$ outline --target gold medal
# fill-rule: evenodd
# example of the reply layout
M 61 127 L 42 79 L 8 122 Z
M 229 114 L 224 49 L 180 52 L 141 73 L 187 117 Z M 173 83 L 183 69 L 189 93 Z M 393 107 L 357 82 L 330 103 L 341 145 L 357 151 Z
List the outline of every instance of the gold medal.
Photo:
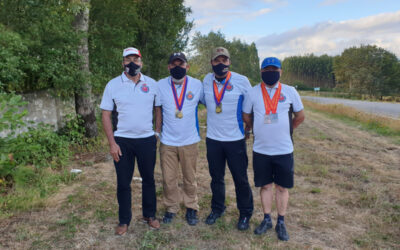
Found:
M 221 113 L 222 111 L 222 105 L 220 102 L 220 104 L 216 106 L 216 113 Z
M 183 114 L 182 111 L 178 111 L 177 109 L 176 114 L 176 118 L 180 119 L 183 118 Z

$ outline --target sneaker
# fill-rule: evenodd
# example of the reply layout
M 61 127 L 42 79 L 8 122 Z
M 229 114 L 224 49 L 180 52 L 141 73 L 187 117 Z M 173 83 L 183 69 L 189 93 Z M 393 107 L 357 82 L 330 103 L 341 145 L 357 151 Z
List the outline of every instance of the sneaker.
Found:
M 287 232 L 286 227 L 284 223 L 277 223 L 275 229 L 275 230 L 277 233 L 278 239 L 283 241 L 287 241 L 289 240 L 289 236 Z
M 115 230 L 115 235 L 122 236 L 127 232 L 128 226 L 127 224 L 118 224 L 118 225 Z
M 196 210 L 189 208 L 187 208 L 186 213 L 186 219 L 188 224 L 192 226 L 196 225 L 198 223 L 197 212 Z
M 258 227 L 254 230 L 254 234 L 259 235 L 263 234 L 267 232 L 267 230 L 272 228 L 272 221 L 269 219 L 264 219 Z
M 164 222 L 162 223 L 167 224 L 171 223 L 176 214 L 175 213 L 167 212 L 164 214 L 163 221 Z
M 217 213 L 213 211 L 211 211 L 211 212 L 207 218 L 206 217 L 205 223 L 209 225 L 211 225 L 215 223 L 217 219 L 221 217 L 224 214 L 222 213 Z
M 151 229 L 158 229 L 160 228 L 160 224 L 158 220 L 154 217 L 144 217 L 143 220 L 148 224 Z
M 237 226 L 238 230 L 239 230 L 243 231 L 248 229 L 249 227 L 249 223 L 250 217 L 246 216 L 240 216 L 238 222 Z

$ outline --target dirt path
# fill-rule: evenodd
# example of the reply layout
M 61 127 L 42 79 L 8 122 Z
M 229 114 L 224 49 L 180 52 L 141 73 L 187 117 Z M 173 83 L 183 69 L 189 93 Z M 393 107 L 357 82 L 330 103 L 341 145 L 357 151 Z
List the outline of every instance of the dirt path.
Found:
M 18 215 L 0 222 L 0 248 L 13 249 L 160 249 L 217 249 L 306 248 L 338 249 L 353 248 L 400 248 L 400 230 L 398 226 L 400 216 L 400 146 L 393 144 L 386 138 L 369 133 L 331 119 L 317 113 L 306 112 L 306 122 L 295 131 L 295 187 L 290 192 L 290 204 L 286 220 L 291 239 L 288 243 L 279 242 L 273 230 L 260 237 L 253 234 L 254 229 L 263 216 L 261 210 L 257 188 L 253 188 L 255 210 L 251 222 L 251 229 L 247 232 L 240 232 L 235 228 L 238 215 L 232 179 L 228 170 L 226 178 L 227 189 L 227 212 L 221 221 L 210 227 L 201 222 L 195 227 L 190 227 L 184 222 L 184 209 L 172 225 L 163 225 L 160 231 L 151 231 L 139 221 L 141 210 L 140 182 L 133 182 L 133 207 L 134 219 L 127 235 L 119 237 L 113 235 L 113 229 L 117 220 L 117 210 L 115 192 L 115 172 L 111 160 L 90 166 L 73 166 L 83 168 L 83 175 L 71 186 L 63 187 L 60 192 L 49 199 L 45 208 Z M 198 180 L 200 209 L 199 214 L 202 221 L 209 213 L 210 199 L 209 177 L 205 155 L 204 128 L 198 162 Z M 158 202 L 158 218 L 164 213 L 162 202 L 161 173 L 158 163 L 155 171 Z M 251 159 L 251 142 L 248 142 L 250 184 L 254 187 Z M 277 218 L 273 213 L 273 222 Z

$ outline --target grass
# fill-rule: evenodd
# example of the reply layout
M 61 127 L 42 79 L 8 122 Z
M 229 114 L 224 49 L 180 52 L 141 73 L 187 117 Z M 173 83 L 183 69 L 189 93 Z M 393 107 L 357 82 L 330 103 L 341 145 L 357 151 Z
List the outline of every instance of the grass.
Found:
M 333 104 L 322 104 L 316 103 L 306 100 L 302 100 L 306 108 L 311 110 L 317 112 L 323 113 L 333 118 L 338 119 L 344 122 L 360 126 L 364 129 L 378 133 L 376 134 L 395 138 L 400 144 L 400 121 L 386 117 L 379 116 L 362 112 L 350 107 L 347 107 L 343 105 Z
M 303 95 L 313 96 L 328 97 L 343 98 L 347 99 L 360 100 L 379 101 L 394 102 L 400 102 L 400 96 L 383 96 L 381 100 L 373 96 L 362 94 L 354 94 L 341 92 L 333 91 L 321 91 L 317 92 L 313 91 L 307 91 L 301 90 L 303 91 L 298 91 Z
M 251 147 L 248 147 L 249 165 L 249 180 L 252 186 L 255 207 L 253 216 L 250 221 L 251 229 L 245 232 L 237 231 L 236 225 L 239 214 L 236 205 L 235 192 L 230 172 L 226 169 L 226 214 L 212 226 L 206 225 L 203 221 L 210 211 L 211 194 L 209 173 L 205 156 L 205 129 L 201 129 L 202 137 L 197 170 L 199 207 L 199 224 L 193 227 L 188 225 L 185 220 L 185 210 L 183 205 L 172 223 L 168 225 L 162 224 L 160 230 L 156 231 L 149 230 L 148 226 L 140 222 L 141 212 L 141 183 L 133 181 L 132 186 L 132 204 L 133 218 L 127 234 L 122 237 L 113 236 L 113 231 L 117 221 L 117 202 L 115 192 L 115 171 L 111 162 L 98 162 L 92 159 L 83 159 L 94 164 L 85 166 L 83 175 L 61 188 L 58 194 L 62 194 L 57 203 L 46 203 L 26 213 L 16 212 L 12 218 L 0 219 L 0 233 L 5 236 L 0 238 L 0 248 L 37 249 L 70 249 L 74 248 L 93 249 L 287 249 L 351 249 L 355 248 L 376 249 L 395 249 L 400 247 L 400 231 L 398 227 L 400 220 L 400 170 L 393 164 L 400 159 L 400 147 L 386 137 L 378 137 L 369 130 L 360 130 L 360 124 L 343 122 L 322 112 L 306 108 L 306 122 L 294 131 L 295 152 L 295 186 L 290 192 L 289 208 L 285 219 L 291 239 L 289 242 L 279 242 L 273 229 L 261 236 L 254 235 L 253 231 L 263 217 L 259 196 L 259 188 L 254 188 L 251 158 Z M 162 202 L 161 171 L 158 161 L 155 172 L 157 199 L 157 217 L 161 219 L 165 210 Z M 271 218 L 276 222 L 276 208 L 274 203 Z M 200 119 L 205 126 L 205 115 L 203 110 Z

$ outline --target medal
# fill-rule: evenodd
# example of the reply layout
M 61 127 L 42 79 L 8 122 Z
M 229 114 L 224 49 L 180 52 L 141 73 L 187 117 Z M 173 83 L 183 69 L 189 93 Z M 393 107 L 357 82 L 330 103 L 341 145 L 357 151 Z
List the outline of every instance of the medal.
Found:
M 272 99 L 273 100 L 271 100 L 264 83 L 263 82 L 260 86 L 262 91 L 262 93 L 265 109 L 264 124 L 267 124 L 278 123 L 278 114 L 276 113 L 279 99 L 281 91 L 281 84 L 279 81 L 278 86 L 278 87 Z
M 224 81 L 224 85 L 220 92 L 218 90 L 217 84 L 214 79 L 213 83 L 213 87 L 214 99 L 216 103 L 216 107 L 215 112 L 218 114 L 222 112 L 222 103 L 221 103 L 224 96 L 225 91 L 231 79 L 231 72 L 229 71 L 225 80 Z
M 183 118 L 183 114 L 182 111 L 183 105 L 185 98 L 187 87 L 188 82 L 188 78 L 186 76 L 185 78 L 180 95 L 178 100 L 176 88 L 175 87 L 175 85 L 172 80 L 172 77 L 171 80 L 171 86 L 176 107 L 175 117 L 179 119 Z
M 220 102 L 220 104 L 216 106 L 216 113 L 221 113 L 222 111 L 222 105 Z
M 183 114 L 182 111 L 176 110 L 175 116 L 177 116 L 175 117 L 179 119 L 183 118 Z

